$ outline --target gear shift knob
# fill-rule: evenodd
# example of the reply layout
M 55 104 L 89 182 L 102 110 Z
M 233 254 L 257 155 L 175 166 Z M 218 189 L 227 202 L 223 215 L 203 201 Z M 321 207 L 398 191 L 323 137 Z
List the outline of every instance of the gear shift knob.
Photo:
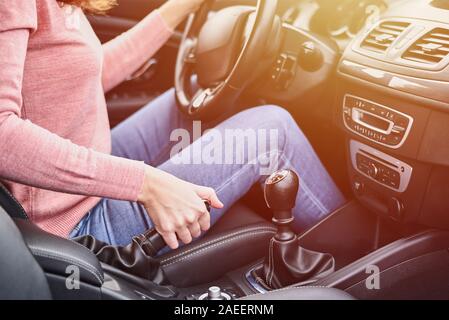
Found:
M 274 222 L 285 223 L 291 222 L 293 218 L 292 211 L 296 204 L 296 200 L 299 189 L 299 179 L 297 174 L 291 170 L 281 170 L 272 174 L 265 182 L 264 194 L 266 203 L 269 208 L 272 209 L 274 215 L 273 220 Z
M 323 277 L 334 271 L 335 267 L 335 263 L 334 259 L 330 254 L 326 254 L 309 250 L 302 247 L 297 235 L 292 228 L 292 224 L 294 220 L 293 209 L 295 207 L 300 183 L 298 175 L 294 171 L 288 170 L 280 170 L 271 175 L 266 181 L 264 190 L 266 203 L 273 213 L 273 222 L 277 227 L 277 231 L 270 243 L 268 253 L 263 264 L 261 279 L 262 278 L 266 286 L 272 289 L 279 289 L 295 283 L 303 283 Z

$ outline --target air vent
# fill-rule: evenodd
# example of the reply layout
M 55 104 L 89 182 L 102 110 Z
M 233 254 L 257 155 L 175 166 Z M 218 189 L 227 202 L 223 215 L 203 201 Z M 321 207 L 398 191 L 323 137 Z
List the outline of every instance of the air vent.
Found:
M 403 58 L 407 60 L 418 62 L 423 64 L 432 65 L 437 64 L 449 55 L 449 29 L 440 28 L 436 28 L 430 32 L 425 35 L 416 42 L 404 53 Z
M 392 44 L 405 30 L 411 23 L 396 21 L 387 21 L 381 23 L 373 29 L 363 41 L 360 47 L 363 49 L 380 53 L 385 53 Z

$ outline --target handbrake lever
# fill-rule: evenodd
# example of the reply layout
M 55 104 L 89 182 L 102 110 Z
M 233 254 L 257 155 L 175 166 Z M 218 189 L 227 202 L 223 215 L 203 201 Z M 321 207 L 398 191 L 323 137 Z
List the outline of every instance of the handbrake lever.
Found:
M 154 227 L 135 239 L 140 243 L 142 249 L 148 256 L 155 257 L 161 250 L 167 246 L 165 241 L 158 231 Z M 210 213 L 211 209 L 210 201 L 204 201 L 208 212 Z

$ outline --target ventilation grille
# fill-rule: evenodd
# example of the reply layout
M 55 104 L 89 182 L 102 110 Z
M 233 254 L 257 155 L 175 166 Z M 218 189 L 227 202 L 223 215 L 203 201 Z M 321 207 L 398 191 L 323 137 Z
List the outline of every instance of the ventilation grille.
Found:
M 425 35 L 416 42 L 404 53 L 403 58 L 409 60 L 429 65 L 437 64 L 449 55 L 449 29 L 437 28 L 430 32 Z
M 373 29 L 363 41 L 360 47 L 363 49 L 375 52 L 381 53 L 385 53 L 388 49 L 399 36 L 404 32 L 406 28 L 410 26 L 410 23 L 405 22 L 393 21 L 387 21 L 381 23 Z

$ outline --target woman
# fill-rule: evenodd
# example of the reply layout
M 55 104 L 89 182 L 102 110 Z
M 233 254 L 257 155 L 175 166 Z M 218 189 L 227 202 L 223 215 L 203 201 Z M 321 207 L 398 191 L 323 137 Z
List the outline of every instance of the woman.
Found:
M 264 181 L 260 162 L 245 155 L 245 161 L 222 164 L 184 164 L 169 157 L 174 143 L 170 138 L 175 129 L 192 132 L 192 123 L 177 112 L 173 91 L 168 92 L 110 132 L 104 94 L 131 75 L 161 47 L 179 23 L 200 6 L 203 0 L 170 0 L 129 31 L 101 46 L 82 11 L 103 12 L 114 4 L 114 0 L 16 0 L 0 2 L 0 177 L 26 210 L 31 220 L 44 230 L 63 237 L 71 237 L 88 234 L 114 245 L 128 244 L 132 237 L 154 226 L 173 250 L 179 246 L 178 239 L 187 244 L 204 232 L 235 202 L 255 184 Z M 309 227 L 343 203 L 343 198 L 295 122 L 287 112 L 276 106 L 265 106 L 245 111 L 226 120 L 182 151 L 183 155 L 203 149 L 208 142 L 218 150 L 242 154 L 244 146 L 230 149 L 221 141 L 212 137 L 231 129 L 276 130 L 278 141 L 266 150 L 265 156 L 276 161 L 279 167 L 291 167 L 300 174 L 302 188 L 295 211 L 299 227 Z M 213 208 L 210 216 L 203 201 L 208 200 Z

